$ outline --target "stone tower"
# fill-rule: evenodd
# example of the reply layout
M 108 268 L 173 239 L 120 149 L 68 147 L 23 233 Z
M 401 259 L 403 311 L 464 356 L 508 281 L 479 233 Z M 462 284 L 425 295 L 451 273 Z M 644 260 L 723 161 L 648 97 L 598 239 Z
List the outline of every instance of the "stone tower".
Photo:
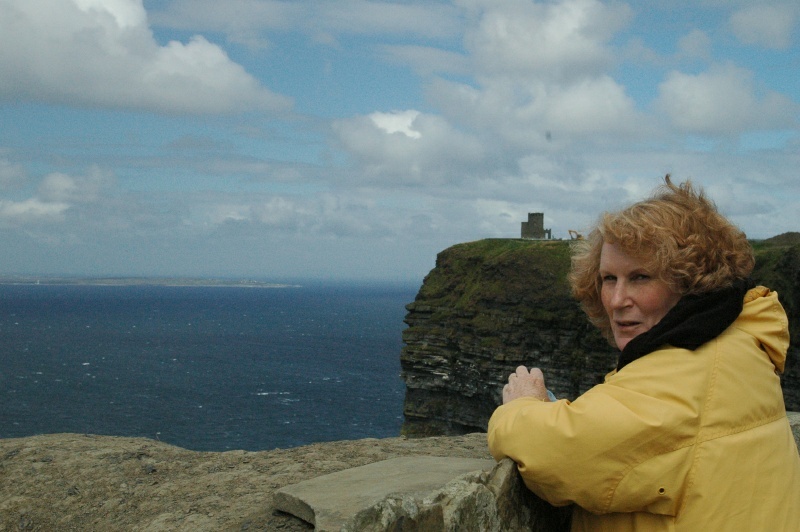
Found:
M 526 239 L 551 239 L 551 229 L 544 229 L 543 213 L 528 213 L 528 222 L 521 222 L 521 238 Z

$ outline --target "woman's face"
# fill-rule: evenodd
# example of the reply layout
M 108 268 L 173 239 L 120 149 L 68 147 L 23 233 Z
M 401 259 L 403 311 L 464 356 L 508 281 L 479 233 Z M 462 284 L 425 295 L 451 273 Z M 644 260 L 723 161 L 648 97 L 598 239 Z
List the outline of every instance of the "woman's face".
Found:
M 604 243 L 601 252 L 599 273 L 601 278 L 601 300 L 609 318 L 613 335 L 618 348 L 622 350 L 631 339 L 647 331 L 659 322 L 680 299 L 680 295 L 649 271 L 641 261 L 627 254 L 613 244 Z

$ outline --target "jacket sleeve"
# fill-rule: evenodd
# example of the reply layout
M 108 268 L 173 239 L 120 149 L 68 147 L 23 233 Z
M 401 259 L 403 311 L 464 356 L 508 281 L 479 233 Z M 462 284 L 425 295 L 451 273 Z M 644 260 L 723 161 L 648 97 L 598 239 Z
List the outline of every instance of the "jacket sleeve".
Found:
M 611 378 L 615 382 L 598 385 L 574 401 L 543 402 L 532 398 L 520 398 L 498 408 L 490 419 L 488 433 L 489 449 L 496 460 L 508 457 L 515 461 L 528 488 L 552 504 L 559 505 L 575 503 L 594 513 L 645 511 L 674 516 L 691 461 L 693 437 L 696 433 L 696 401 L 675 395 L 668 390 L 638 389 L 639 383 L 633 366 Z

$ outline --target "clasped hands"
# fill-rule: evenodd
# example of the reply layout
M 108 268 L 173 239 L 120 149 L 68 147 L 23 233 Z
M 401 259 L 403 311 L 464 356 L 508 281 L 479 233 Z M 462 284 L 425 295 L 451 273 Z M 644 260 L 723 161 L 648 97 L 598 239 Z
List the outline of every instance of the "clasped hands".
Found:
M 505 404 L 515 399 L 523 397 L 534 397 L 543 401 L 550 402 L 545 384 L 542 371 L 538 368 L 532 368 L 529 370 L 524 366 L 519 366 L 514 373 L 509 376 L 508 383 L 503 388 L 503 403 Z

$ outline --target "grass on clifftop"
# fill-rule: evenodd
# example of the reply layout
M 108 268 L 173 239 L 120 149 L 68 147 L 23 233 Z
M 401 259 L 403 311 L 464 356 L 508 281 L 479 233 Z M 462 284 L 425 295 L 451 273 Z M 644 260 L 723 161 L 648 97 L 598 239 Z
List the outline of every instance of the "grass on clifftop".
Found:
M 752 241 L 756 263 L 752 276 L 755 281 L 777 292 L 790 320 L 790 329 L 797 330 L 800 326 L 800 233 L 785 233 L 769 239 L 760 241 Z M 800 340 L 792 337 L 792 343 L 797 344 Z
M 545 241 L 514 239 L 486 239 L 455 245 L 438 254 L 436 267 L 426 278 L 417 299 L 431 305 L 445 305 L 462 309 L 472 308 L 476 302 L 503 304 L 512 303 L 523 293 L 536 293 L 538 298 L 563 297 L 569 290 L 566 277 L 569 270 L 570 260 L 569 241 Z

